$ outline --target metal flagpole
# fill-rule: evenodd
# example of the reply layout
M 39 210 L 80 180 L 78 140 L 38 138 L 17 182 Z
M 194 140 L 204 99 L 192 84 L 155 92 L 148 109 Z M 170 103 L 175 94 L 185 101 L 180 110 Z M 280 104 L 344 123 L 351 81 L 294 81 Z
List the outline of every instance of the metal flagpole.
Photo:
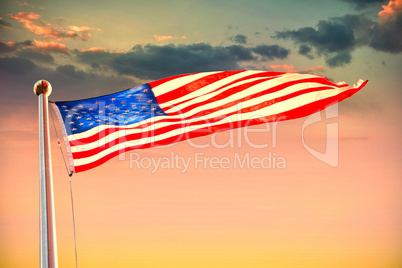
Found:
M 34 93 L 38 96 L 39 102 L 39 168 L 40 190 L 40 209 L 39 213 L 40 219 L 40 268 L 58 268 L 57 248 L 54 207 L 53 188 L 53 184 L 51 164 L 49 124 L 48 97 L 52 93 L 52 88 L 49 82 L 45 80 L 38 80 L 34 86 Z

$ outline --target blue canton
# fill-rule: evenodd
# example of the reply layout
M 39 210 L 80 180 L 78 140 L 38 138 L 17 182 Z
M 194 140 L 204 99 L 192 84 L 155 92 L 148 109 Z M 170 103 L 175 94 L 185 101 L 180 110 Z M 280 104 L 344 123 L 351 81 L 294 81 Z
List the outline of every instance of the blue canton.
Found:
M 67 135 L 69 135 L 83 132 L 100 125 L 111 125 L 122 126 L 140 122 L 153 117 L 167 115 L 159 106 L 153 93 L 149 85 L 145 84 L 140 86 L 123 91 L 108 95 L 75 101 L 55 102 L 58 107 L 66 128 Z

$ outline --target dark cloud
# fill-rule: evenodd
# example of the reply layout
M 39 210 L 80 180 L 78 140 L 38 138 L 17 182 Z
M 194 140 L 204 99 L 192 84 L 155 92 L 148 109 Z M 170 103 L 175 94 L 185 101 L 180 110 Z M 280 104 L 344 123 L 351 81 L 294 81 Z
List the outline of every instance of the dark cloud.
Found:
M 354 46 L 354 40 L 355 42 L 353 31 L 348 25 L 338 23 L 330 21 L 324 21 L 322 20 L 318 22 L 317 29 L 311 27 L 307 27 L 301 28 L 297 30 L 278 32 L 275 37 L 285 39 L 291 39 L 297 42 L 302 43 L 309 44 L 317 48 L 319 53 L 329 53 L 339 51 L 339 50 L 348 49 Z
M 200 43 L 202 44 L 156 46 L 152 44 L 144 45 L 136 45 L 129 51 L 125 53 L 95 52 L 88 51 L 84 52 L 76 50 L 74 52 L 79 60 L 96 68 L 102 65 L 108 65 L 119 74 L 130 75 L 143 79 L 158 79 L 169 76 L 185 73 L 222 70 L 236 70 L 240 69 L 239 63 L 244 61 L 263 60 L 269 60 L 277 58 L 283 59 L 289 54 L 288 50 L 277 45 L 263 45 L 251 48 L 238 45 L 226 46 L 212 46 L 208 44 Z
M 300 45 L 299 48 L 298 54 L 303 55 L 310 59 L 312 59 L 315 57 L 311 55 L 311 52 L 312 50 L 310 46 L 306 45 L 302 44 L 304 45 Z
M 15 54 L 19 57 L 45 63 L 53 63 L 54 61 L 53 57 L 50 55 L 45 53 L 32 51 L 26 50 L 25 50 L 17 53 Z
M 11 24 L 6 21 L 2 18 L 0 18 L 0 28 L 10 28 L 11 26 Z
M 233 39 L 235 43 L 242 44 L 247 44 L 247 37 L 244 35 L 239 34 L 237 35 L 233 38 Z
M 32 71 L 36 66 L 32 61 L 26 59 L 15 57 L 6 57 L 4 58 L 0 58 L 0 72 L 3 72 L 14 75 L 25 75 Z
M 327 64 L 332 67 L 338 67 L 346 65 L 350 63 L 352 58 L 350 52 L 346 51 L 341 51 L 332 56 L 327 58 L 326 61 Z
M 106 75 L 83 71 L 74 66 L 64 65 L 55 69 L 42 67 L 27 59 L 15 58 L 0 58 L 0 81 L 2 81 L 2 90 L 0 90 L 0 108 L 4 111 L 15 111 L 15 105 L 20 105 L 24 107 L 35 104 L 33 101 L 34 95 L 32 89 L 34 83 L 40 79 L 44 79 L 49 81 L 53 87 L 53 91 L 50 100 L 68 100 L 77 99 L 106 94 L 119 91 L 140 85 L 127 77 Z
M 341 0 L 343 1 L 352 4 L 357 8 L 355 9 L 363 8 L 367 7 L 371 5 L 376 5 L 385 4 L 389 2 L 389 0 Z
M 66 77 L 72 78 L 78 80 L 83 80 L 86 78 L 86 74 L 82 71 L 77 69 L 75 66 L 71 65 L 65 65 L 61 66 L 56 67 L 56 71 L 62 74 L 68 76 Z
M 263 58 L 263 60 L 272 60 L 276 58 L 283 59 L 287 57 L 290 54 L 290 50 L 289 50 L 278 45 L 259 45 L 254 48 L 252 48 L 252 51 L 257 54 L 261 55 Z
M 369 45 L 376 50 L 393 53 L 398 53 L 402 52 L 402 13 L 400 13 L 395 16 L 397 17 L 388 20 L 383 24 L 377 24 L 373 27 L 372 32 L 370 43 Z
M 3 54 L 7 54 L 16 51 L 21 48 L 27 47 L 32 45 L 32 41 L 28 40 L 27 40 L 23 42 L 16 42 L 18 43 L 12 42 L 1 42 L 0 40 L 0 55 Z
M 252 54 L 250 49 L 239 45 L 232 45 L 234 46 L 229 46 L 224 49 L 230 54 L 228 55 L 232 55 L 235 59 L 237 61 L 248 61 L 255 60 L 255 58 Z
M 15 45 L 3 42 L 0 42 L 0 55 L 3 54 L 7 54 L 16 50 L 16 49 Z
M 324 56 L 329 67 L 335 67 L 344 65 L 350 63 L 352 58 L 351 52 L 358 47 L 365 46 L 369 46 L 376 50 L 392 53 L 398 53 L 402 51 L 402 18 L 401 13 L 397 15 L 389 19 L 384 23 L 380 24 L 364 16 L 352 15 L 346 15 L 342 17 L 337 17 L 331 18 L 327 21 L 321 20 L 315 28 L 311 27 L 305 27 L 295 30 L 290 30 L 278 32 L 272 37 L 280 39 L 290 39 L 299 45 L 299 54 L 305 55 L 313 59 L 313 55 L 307 48 L 314 48 L 315 53 L 319 56 Z

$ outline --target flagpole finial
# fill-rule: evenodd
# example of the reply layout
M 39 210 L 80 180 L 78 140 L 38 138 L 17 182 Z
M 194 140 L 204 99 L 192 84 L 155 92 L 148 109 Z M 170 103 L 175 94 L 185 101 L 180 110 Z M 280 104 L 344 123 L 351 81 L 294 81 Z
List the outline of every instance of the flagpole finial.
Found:
M 33 89 L 35 94 L 39 96 L 39 95 L 44 94 L 48 96 L 50 95 L 52 91 L 52 87 L 50 83 L 48 81 L 44 80 L 38 80 L 35 84 Z

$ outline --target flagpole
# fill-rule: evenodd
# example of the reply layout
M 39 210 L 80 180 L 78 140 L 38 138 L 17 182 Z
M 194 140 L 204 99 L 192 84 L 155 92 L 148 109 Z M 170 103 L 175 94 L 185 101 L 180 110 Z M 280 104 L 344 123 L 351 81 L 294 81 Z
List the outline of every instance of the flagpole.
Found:
M 49 82 L 45 80 L 38 80 L 34 86 L 34 93 L 38 96 L 39 104 L 39 171 L 40 193 L 40 209 L 39 213 L 40 221 L 40 268 L 58 268 L 57 248 L 54 207 L 53 186 L 50 145 L 49 124 L 48 96 L 52 93 L 52 88 Z

